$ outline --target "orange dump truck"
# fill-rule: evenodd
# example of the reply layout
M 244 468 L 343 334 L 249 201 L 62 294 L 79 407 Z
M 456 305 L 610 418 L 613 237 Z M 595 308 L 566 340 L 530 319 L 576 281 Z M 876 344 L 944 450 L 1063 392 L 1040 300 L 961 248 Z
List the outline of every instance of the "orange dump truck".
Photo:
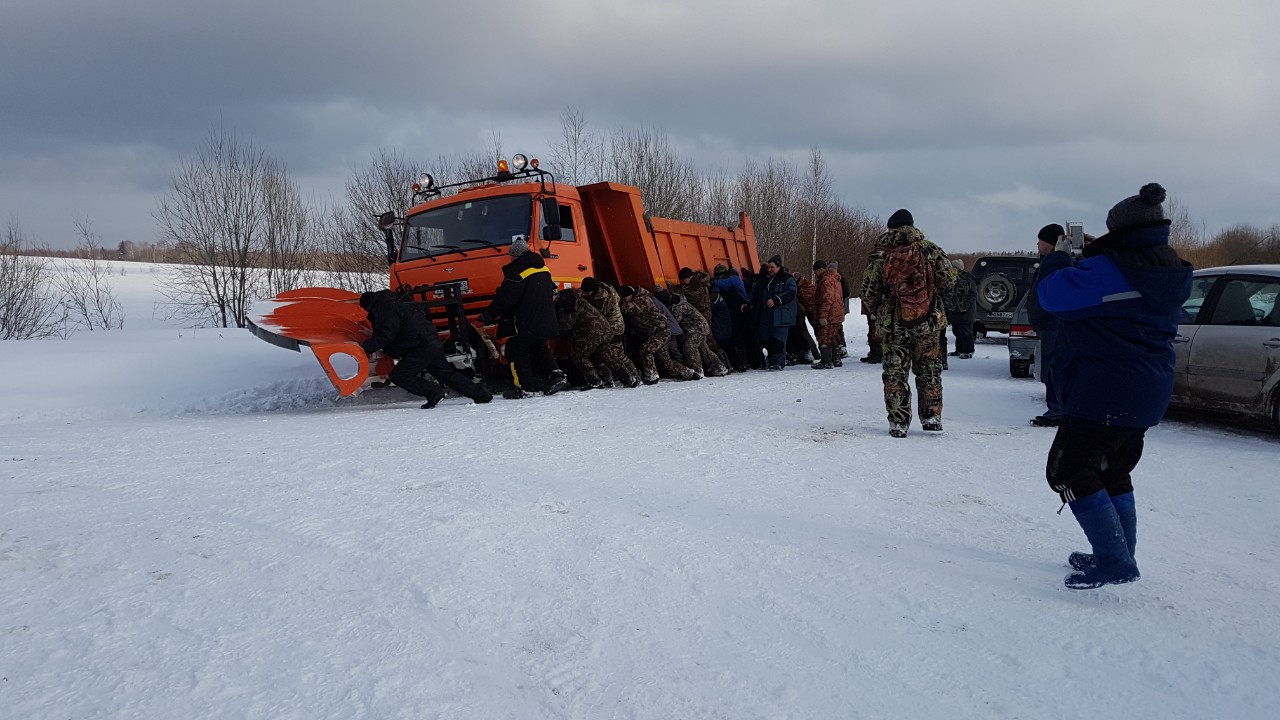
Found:
M 612 283 L 646 287 L 676 285 L 681 267 L 710 272 L 717 265 L 757 268 L 759 263 L 750 217 L 740 212 L 738 226 L 730 228 L 645 216 L 638 188 L 606 182 L 576 187 L 559 184 L 534 161 L 517 154 L 510 163 L 500 160 L 495 176 L 441 186 L 425 173 L 414 186 L 414 205 L 402 219 L 388 213 L 378 218 L 386 239 L 391 288 L 405 299 L 420 303 L 439 328 L 453 364 L 482 372 L 501 359 L 493 327 L 480 328 L 476 321 L 496 293 L 513 239 L 520 237 L 541 254 L 559 288 L 577 287 L 586 276 Z M 371 333 L 355 292 L 332 288 L 303 288 L 254 305 L 248 321 L 252 332 L 267 341 L 296 350 L 309 346 L 343 397 L 357 392 L 371 375 L 384 376 L 392 366 L 385 358 L 372 369 L 359 344 Z

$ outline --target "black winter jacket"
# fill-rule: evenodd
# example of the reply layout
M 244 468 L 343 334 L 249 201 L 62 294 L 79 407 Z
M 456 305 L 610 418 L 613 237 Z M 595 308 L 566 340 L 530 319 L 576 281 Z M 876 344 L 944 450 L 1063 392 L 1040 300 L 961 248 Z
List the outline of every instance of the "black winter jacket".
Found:
M 503 267 L 504 279 L 498 288 L 494 299 L 482 315 L 482 321 L 487 325 L 498 319 L 498 337 L 520 336 L 546 340 L 558 336 L 558 324 L 554 302 L 556 285 L 541 256 L 536 252 L 529 250 Z
M 366 309 L 373 331 L 371 337 L 361 344 L 367 355 L 379 351 L 398 359 L 412 349 L 441 344 L 436 329 L 426 316 L 412 304 L 399 302 L 390 290 L 383 290 L 371 294 Z

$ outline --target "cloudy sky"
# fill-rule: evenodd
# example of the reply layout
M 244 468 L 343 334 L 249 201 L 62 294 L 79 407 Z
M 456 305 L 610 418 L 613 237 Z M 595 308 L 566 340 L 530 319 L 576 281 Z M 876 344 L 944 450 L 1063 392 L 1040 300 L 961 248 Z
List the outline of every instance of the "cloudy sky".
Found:
M 1210 233 L 1240 223 L 1265 226 L 1280 222 L 1280 49 L 1280 4 L 1274 0 L 1078 0 L 1054 4 L 1020 0 L 768 0 L 450 0 L 219 0 L 3 0 L 0 26 L 0 221 L 17 221 L 32 240 L 59 248 L 75 245 L 74 219 L 88 219 L 106 244 L 157 239 L 152 212 L 174 170 L 220 122 L 284 162 L 310 195 L 340 199 L 349 171 L 386 147 L 417 159 L 481 151 L 498 135 L 505 149 L 548 157 L 564 107 L 577 107 L 597 131 L 643 126 L 659 128 L 701 168 L 736 173 L 748 158 L 803 158 L 816 146 L 829 162 L 840 199 L 883 218 L 906 206 L 929 237 L 956 251 L 1027 249 L 1041 224 L 1071 219 L 1100 232 L 1109 206 L 1151 180 L 1161 182 Z

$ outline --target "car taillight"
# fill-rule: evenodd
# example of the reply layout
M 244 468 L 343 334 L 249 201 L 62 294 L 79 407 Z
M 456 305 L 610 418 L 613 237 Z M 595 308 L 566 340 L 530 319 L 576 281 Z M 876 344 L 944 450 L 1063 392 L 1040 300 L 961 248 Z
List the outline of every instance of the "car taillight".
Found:
M 1036 337 L 1036 333 L 1033 327 L 1029 325 L 1011 325 L 1009 331 L 1010 337 L 1017 337 L 1032 338 Z

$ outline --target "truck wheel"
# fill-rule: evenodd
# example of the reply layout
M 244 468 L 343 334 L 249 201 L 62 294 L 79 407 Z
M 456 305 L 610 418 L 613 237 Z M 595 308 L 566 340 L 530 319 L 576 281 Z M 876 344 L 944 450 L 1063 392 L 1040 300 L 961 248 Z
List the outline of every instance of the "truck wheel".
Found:
M 985 276 L 979 283 L 977 289 L 978 304 L 985 309 L 992 311 L 997 311 L 1011 305 L 1017 296 L 1017 289 L 1013 281 L 1003 275 L 997 274 Z
M 1032 361 L 1010 359 L 1009 364 L 1009 369 L 1011 377 L 1016 378 L 1025 378 L 1030 377 Z

